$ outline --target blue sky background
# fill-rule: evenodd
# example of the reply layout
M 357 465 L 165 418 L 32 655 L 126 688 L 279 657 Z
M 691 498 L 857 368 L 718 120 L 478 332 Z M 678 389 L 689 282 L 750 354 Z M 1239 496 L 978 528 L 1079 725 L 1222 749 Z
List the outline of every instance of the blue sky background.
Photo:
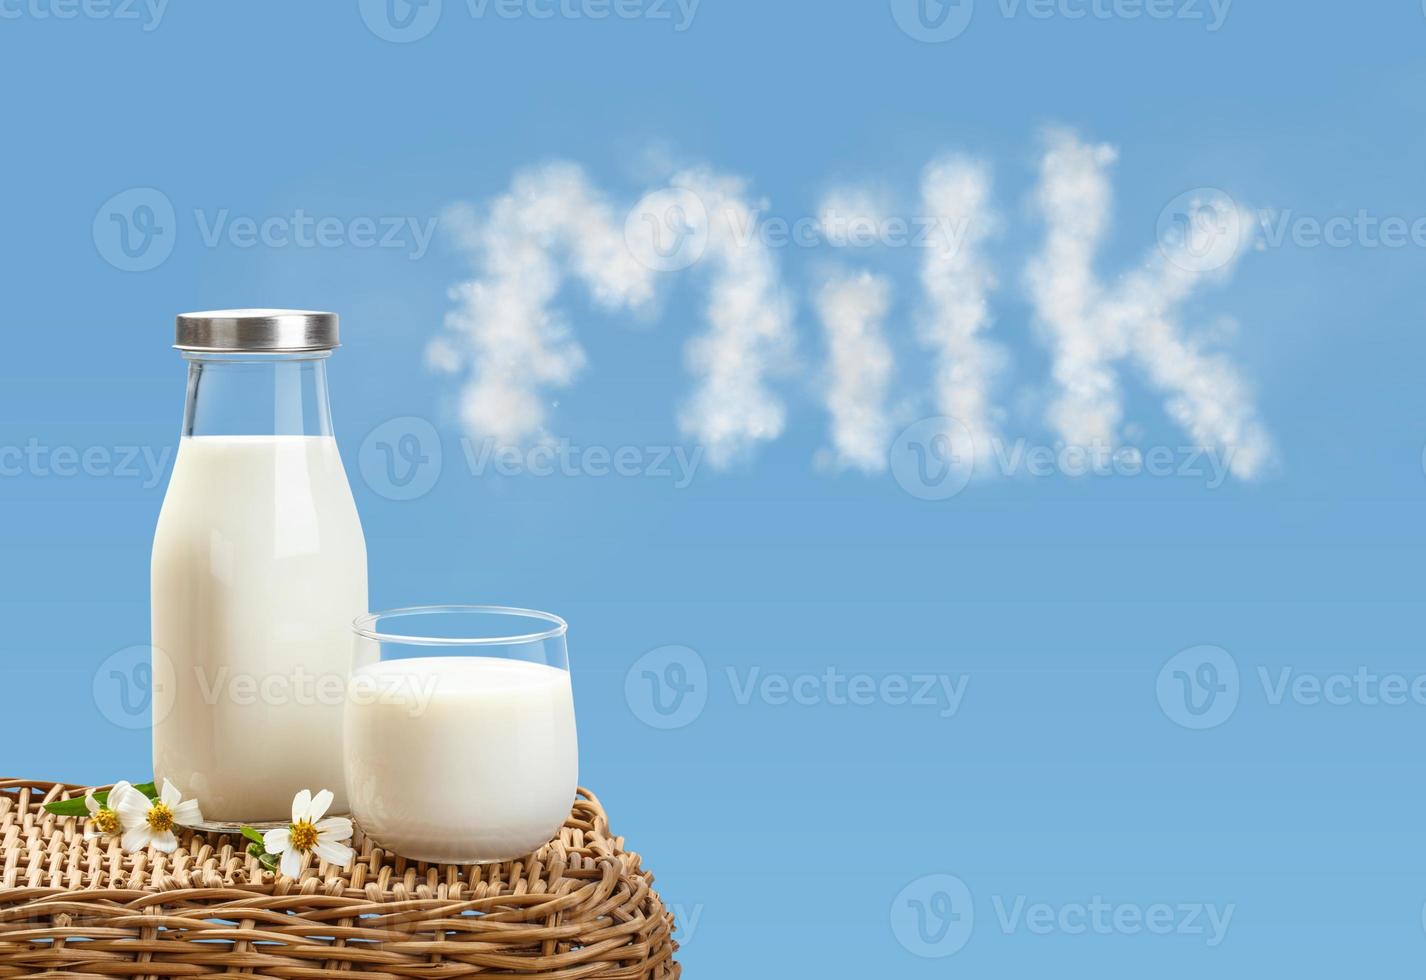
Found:
M 469 260 L 443 232 L 419 260 L 396 248 L 205 245 L 193 214 L 234 216 L 435 217 L 454 202 L 488 202 L 526 165 L 575 160 L 621 210 L 649 188 L 648 160 L 671 156 L 746 177 L 776 216 L 810 216 L 831 185 L 875 179 L 912 200 L 921 167 L 940 152 L 971 152 L 992 163 L 1006 228 L 989 253 L 1001 281 L 991 335 L 1012 354 L 1004 400 L 1033 405 L 1049 388 L 1049 357 L 1020 278 L 1043 230 L 1029 203 L 1045 125 L 1117 145 L 1114 222 L 1098 266 L 1107 283 L 1153 248 L 1160 211 L 1185 190 L 1217 186 L 1247 204 L 1312 217 L 1424 218 L 1426 17 L 1420 4 L 1235 3 L 1221 25 L 1064 3 L 1043 18 L 981 0 L 959 38 L 926 44 L 903 33 L 887 4 L 703 1 L 683 31 L 671 19 L 476 15 L 450 0 L 427 36 L 396 44 L 369 28 L 357 3 L 169 4 L 160 17 L 60 16 L 57 0 L 0 6 L 0 81 L 4 81 L 5 355 L 0 361 L 0 447 L 37 446 L 47 464 L 8 465 L 0 482 L 6 560 L 0 567 L 6 773 L 95 783 L 148 775 L 148 733 L 127 718 L 107 673 L 148 640 L 148 550 L 167 472 L 55 474 L 53 449 L 172 448 L 183 408 L 183 362 L 169 347 L 175 312 L 254 304 L 339 310 L 345 345 L 330 361 L 336 427 L 369 540 L 372 605 L 481 600 L 548 608 L 569 618 L 585 784 L 594 787 L 681 917 L 689 975 L 899 975 L 1261 976 L 1408 976 L 1426 951 L 1421 740 L 1426 696 L 1384 705 L 1355 685 L 1339 705 L 1274 694 L 1280 676 L 1399 675 L 1406 688 L 1425 671 L 1418 634 L 1423 533 L 1422 247 L 1291 243 L 1246 255 L 1231 282 L 1194 294 L 1189 324 L 1236 318 L 1230 352 L 1278 449 L 1273 471 L 1253 482 L 1151 477 L 987 479 L 944 502 L 918 499 L 888 474 L 821 473 L 812 462 L 829 437 L 817 387 L 824 351 L 810 296 L 827 262 L 876 268 L 896 286 L 887 328 L 899 360 L 896 393 L 933 415 L 911 327 L 920 294 L 915 250 L 779 249 L 775 257 L 796 310 L 798 369 L 775 385 L 789 407 L 785 433 L 730 470 L 701 465 L 686 488 L 665 477 L 473 475 L 462 458 L 456 379 L 431 374 L 423 358 Z M 657 314 L 645 322 L 597 311 L 578 287 L 557 298 L 590 363 L 551 411 L 555 430 L 581 446 L 691 446 L 675 421 L 691 386 L 683 346 L 703 329 L 703 278 L 661 279 Z M 1057 914 L 1099 896 L 1114 906 L 1233 906 L 1221 943 L 1191 932 L 1048 933 L 998 919 L 997 908 L 1045 903 Z M 876 678 L 969 677 L 957 712 L 878 697 L 865 705 L 739 697 L 750 676 L 824 677 L 829 669 Z M 176 211 L 172 253 L 142 272 L 117 268 L 95 228 L 110 198 L 132 188 L 155 188 Z M 405 501 L 370 463 L 377 442 L 411 431 L 441 445 L 429 492 Z M 1220 725 L 1196 731 L 1175 696 L 1170 657 L 1204 644 L 1223 684 Z M 1124 367 L 1128 414 L 1146 446 L 1186 443 L 1139 374 Z M 640 679 L 676 660 L 699 689 L 684 716 L 661 716 Z M 1017 413 L 1010 435 L 1053 445 L 1038 411 Z

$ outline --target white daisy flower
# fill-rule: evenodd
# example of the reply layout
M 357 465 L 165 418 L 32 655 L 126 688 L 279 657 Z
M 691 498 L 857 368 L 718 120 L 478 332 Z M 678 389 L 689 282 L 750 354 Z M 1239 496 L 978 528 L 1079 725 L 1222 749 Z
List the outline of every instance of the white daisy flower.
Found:
M 122 797 L 123 793 L 132 788 L 128 781 L 119 781 L 113 787 L 104 804 L 99 803 L 95 797 L 93 790 L 88 791 L 85 796 L 85 805 L 89 815 L 83 839 L 89 840 L 119 835 L 122 830 L 121 820 L 112 805 L 114 799 Z
M 294 797 L 290 827 L 268 830 L 264 836 L 264 848 L 270 854 L 281 855 L 280 872 L 294 879 L 301 873 L 304 854 L 310 853 L 334 866 L 345 867 L 352 859 L 354 852 L 351 847 L 341 842 L 350 839 L 354 832 L 351 820 L 344 817 L 323 817 L 333 801 L 334 793 L 325 789 L 313 796 L 309 790 L 303 789 Z
M 110 805 L 118 814 L 123 828 L 122 845 L 126 851 L 133 852 L 149 846 L 167 854 L 177 849 L 178 843 L 174 830 L 175 825 L 200 823 L 203 819 L 198 803 L 192 800 L 183 800 L 180 791 L 165 777 L 159 798 L 151 801 L 141 792 L 129 785 L 121 795 L 117 786 L 109 798 Z

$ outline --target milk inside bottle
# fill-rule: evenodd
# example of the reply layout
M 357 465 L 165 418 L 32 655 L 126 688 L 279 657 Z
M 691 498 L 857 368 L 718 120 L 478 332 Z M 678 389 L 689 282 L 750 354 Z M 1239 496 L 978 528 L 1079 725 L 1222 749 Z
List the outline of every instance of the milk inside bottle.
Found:
M 172 685 L 154 692 L 153 749 L 155 779 L 170 779 L 190 798 L 197 798 L 209 827 L 286 822 L 297 790 L 329 788 L 337 795 L 331 812 L 345 812 L 342 740 L 343 694 L 354 665 L 350 623 L 367 610 L 367 570 L 364 536 L 332 431 L 325 364 L 338 339 L 335 314 L 276 310 L 232 310 L 179 316 L 176 346 L 188 362 L 188 385 L 181 441 L 156 531 L 152 560 L 152 629 L 155 685 Z

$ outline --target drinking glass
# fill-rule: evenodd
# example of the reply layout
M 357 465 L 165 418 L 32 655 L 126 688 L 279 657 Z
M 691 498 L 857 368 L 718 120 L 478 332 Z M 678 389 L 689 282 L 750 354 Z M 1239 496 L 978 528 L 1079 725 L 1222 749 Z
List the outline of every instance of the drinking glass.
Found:
M 445 605 L 401 608 L 360 617 L 355 622 L 355 667 L 348 686 L 344 725 L 346 783 L 351 811 L 367 835 L 383 848 L 412 860 L 457 864 L 500 862 L 526 855 L 551 839 L 568 816 L 577 790 L 578 753 L 564 620 L 547 612 L 499 606 Z

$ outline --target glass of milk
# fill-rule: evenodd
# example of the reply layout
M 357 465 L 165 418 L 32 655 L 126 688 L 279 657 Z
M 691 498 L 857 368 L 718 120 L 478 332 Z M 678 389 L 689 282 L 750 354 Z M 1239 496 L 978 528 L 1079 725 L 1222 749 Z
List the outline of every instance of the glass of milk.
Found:
M 528 854 L 553 838 L 569 814 L 578 788 L 578 750 L 566 644 L 567 624 L 557 616 L 532 610 L 493 606 L 446 605 L 403 608 L 357 618 L 355 664 L 348 687 L 344 731 L 346 788 L 351 811 L 365 833 L 384 849 L 409 859 L 452 864 L 477 864 L 509 860 Z

